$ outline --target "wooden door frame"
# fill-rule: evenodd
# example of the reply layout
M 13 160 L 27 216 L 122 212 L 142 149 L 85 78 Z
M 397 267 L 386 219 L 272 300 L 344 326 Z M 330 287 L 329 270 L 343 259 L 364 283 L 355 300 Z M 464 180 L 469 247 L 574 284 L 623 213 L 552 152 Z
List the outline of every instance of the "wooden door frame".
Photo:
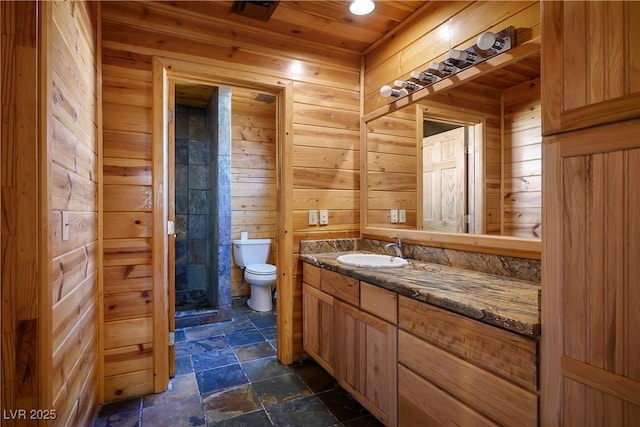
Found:
M 276 307 L 277 317 L 277 357 L 282 364 L 291 364 L 293 360 L 293 304 L 294 298 L 293 275 L 293 217 L 292 213 L 293 185 L 293 160 L 291 155 L 293 119 L 293 81 L 257 73 L 164 57 L 153 57 L 153 146 L 152 150 L 153 200 L 152 262 L 154 271 L 153 286 L 154 352 L 153 356 L 154 388 L 156 392 L 166 389 L 168 381 L 168 347 L 160 344 L 168 342 L 168 322 L 169 286 L 166 279 L 167 273 L 168 240 L 167 235 L 168 201 L 165 189 L 168 184 L 168 95 L 169 79 L 185 81 L 213 86 L 233 86 L 267 90 L 276 93 L 277 117 L 276 129 L 277 212 L 277 266 L 278 270 L 277 285 L 278 295 Z

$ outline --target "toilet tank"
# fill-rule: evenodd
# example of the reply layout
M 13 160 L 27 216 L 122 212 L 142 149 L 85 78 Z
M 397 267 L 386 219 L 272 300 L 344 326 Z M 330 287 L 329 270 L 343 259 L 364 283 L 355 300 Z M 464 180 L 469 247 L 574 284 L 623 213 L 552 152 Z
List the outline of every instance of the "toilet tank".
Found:
M 236 240 L 232 240 L 235 264 L 240 267 L 245 267 L 249 265 L 266 263 L 268 259 L 271 240 L 269 239 L 244 239 L 242 240 L 238 239 Z

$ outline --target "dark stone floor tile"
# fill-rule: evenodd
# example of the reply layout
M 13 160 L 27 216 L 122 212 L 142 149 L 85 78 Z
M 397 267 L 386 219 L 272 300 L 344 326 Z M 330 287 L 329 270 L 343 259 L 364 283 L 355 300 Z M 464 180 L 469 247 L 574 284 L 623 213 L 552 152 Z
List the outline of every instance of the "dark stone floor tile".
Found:
M 210 351 L 228 348 L 228 343 L 225 337 L 220 336 L 218 337 L 208 338 L 195 341 L 187 341 L 179 343 L 176 343 L 176 357 L 182 357 Z
M 197 372 L 196 376 L 199 388 L 201 394 L 205 394 L 220 391 L 226 388 L 248 383 L 249 382 L 247 378 L 239 364 L 236 364 L 208 370 Z
M 190 356 L 184 356 L 176 358 L 176 370 L 175 375 L 178 376 L 188 374 L 194 371 Z
M 336 388 L 316 395 L 339 422 L 344 422 L 359 418 L 369 414 L 367 410 L 358 402 L 352 397 L 342 388 Z
M 92 427 L 140 427 L 140 409 L 126 412 L 122 412 L 105 417 L 96 419 Z
M 194 372 L 186 375 L 177 376 L 171 379 L 170 379 L 167 390 L 161 393 L 148 395 L 144 397 L 143 407 L 147 407 L 161 405 L 174 401 L 186 398 L 192 396 L 197 396 L 199 392 Z
M 255 412 L 243 415 L 233 418 L 225 420 L 220 422 L 209 424 L 209 426 L 214 427 L 266 427 L 274 425 L 271 422 L 271 421 L 264 410 L 260 410 Z
M 272 340 L 276 339 L 276 336 L 277 332 L 276 327 L 267 327 L 269 328 L 265 328 L 259 329 L 260 333 L 264 336 L 266 340 Z
M 235 347 L 243 345 L 257 343 L 265 340 L 261 333 L 255 329 L 250 330 L 246 330 L 235 333 L 227 334 L 226 337 L 230 346 Z
M 206 324 L 185 329 L 184 332 L 187 340 L 196 340 L 215 337 L 223 334 L 222 327 L 218 324 Z
M 165 427 L 187 427 L 202 426 L 206 425 L 204 414 L 199 396 L 192 396 L 187 398 L 178 400 L 173 400 L 163 404 L 144 408 L 142 412 L 142 426 Z
M 262 405 L 258 396 L 253 388 L 249 383 L 243 385 L 223 390 L 219 392 L 203 395 L 202 400 L 206 419 L 209 424 L 236 417 L 262 409 Z
M 98 418 L 104 418 L 116 414 L 133 411 L 140 411 L 142 403 L 142 398 L 137 397 L 134 398 L 123 400 L 108 403 L 101 406 L 98 413 Z
M 294 372 L 292 368 L 288 366 L 279 363 L 276 356 L 272 356 L 266 358 L 258 359 L 242 363 L 241 365 L 250 381 L 258 381 L 287 374 L 290 374 Z
M 186 341 L 185 330 L 176 330 L 175 333 L 175 342 L 181 342 Z
M 305 359 L 292 364 L 291 367 L 307 386 L 315 393 L 319 393 L 337 388 L 337 383 L 334 378 L 312 359 Z
M 221 328 L 224 333 L 228 335 L 229 334 L 237 333 L 248 330 L 254 330 L 256 329 L 252 322 L 248 318 L 244 318 L 239 320 L 234 320 L 221 324 Z
M 259 314 L 251 315 L 251 314 L 247 316 L 250 321 L 254 324 L 256 328 L 261 329 L 269 327 L 276 327 L 276 316 L 273 314 Z
M 384 427 L 384 424 L 382 423 L 376 418 L 370 414 L 341 424 L 345 427 Z
M 224 348 L 226 349 L 215 350 L 208 352 L 201 353 L 191 356 L 194 371 L 197 372 L 229 365 L 237 364 L 238 360 L 235 355 L 234 351 L 230 348 Z
M 237 357 L 240 362 L 245 362 L 251 360 L 258 359 L 266 357 L 275 356 L 277 351 L 267 342 L 260 342 L 260 343 L 241 346 L 233 348 L 233 350 Z
M 268 409 L 268 413 L 272 420 L 275 426 L 327 427 L 336 425 L 337 421 L 322 403 L 316 395 L 304 398 L 298 399 L 273 406 Z
M 288 374 L 260 381 L 252 382 L 254 388 L 260 397 L 263 403 L 267 408 L 274 405 L 288 401 L 311 395 L 311 391 L 306 387 L 296 374 Z

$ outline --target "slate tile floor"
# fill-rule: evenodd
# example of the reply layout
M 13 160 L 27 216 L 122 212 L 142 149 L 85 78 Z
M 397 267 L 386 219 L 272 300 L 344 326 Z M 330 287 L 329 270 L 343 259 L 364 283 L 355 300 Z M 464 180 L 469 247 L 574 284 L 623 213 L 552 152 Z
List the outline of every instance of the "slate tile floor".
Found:
M 94 422 L 95 427 L 116 426 L 120 427 L 201 426 L 263 427 L 274 426 L 326 427 L 331 426 L 360 427 L 378 427 L 383 425 L 336 384 L 332 377 L 314 362 L 309 360 L 286 366 L 279 364 L 276 359 L 275 314 L 254 312 L 246 306 L 246 298 L 233 300 L 233 319 L 228 322 L 190 327 L 176 331 L 176 376 L 171 379 L 168 390 L 164 392 L 107 404 L 101 407 Z

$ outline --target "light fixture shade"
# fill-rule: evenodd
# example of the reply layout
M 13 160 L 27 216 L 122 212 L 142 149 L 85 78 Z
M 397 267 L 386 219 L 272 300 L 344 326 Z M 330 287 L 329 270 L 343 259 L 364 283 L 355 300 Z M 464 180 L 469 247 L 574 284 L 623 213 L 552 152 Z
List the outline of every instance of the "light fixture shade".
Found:
M 366 15 L 372 12 L 375 8 L 375 3 L 371 0 L 354 0 L 349 7 L 350 12 L 355 15 Z

